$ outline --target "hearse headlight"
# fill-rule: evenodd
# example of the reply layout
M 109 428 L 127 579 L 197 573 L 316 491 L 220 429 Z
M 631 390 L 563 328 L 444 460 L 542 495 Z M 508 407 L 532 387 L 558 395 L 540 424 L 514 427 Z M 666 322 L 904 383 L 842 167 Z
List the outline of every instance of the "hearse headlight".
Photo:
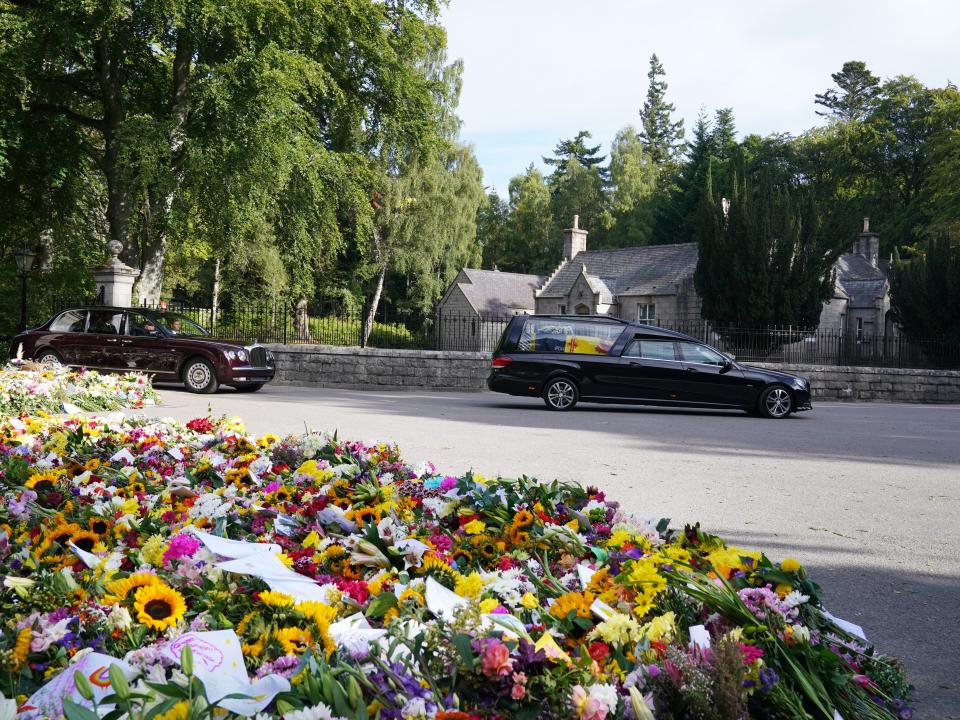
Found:
M 242 361 L 246 361 L 248 357 L 246 350 L 242 349 L 241 349 L 236 352 L 238 360 Z
M 232 360 L 236 359 L 237 355 L 235 351 L 231 350 L 227 350 L 223 352 L 227 358 L 228 359 L 232 361 Z

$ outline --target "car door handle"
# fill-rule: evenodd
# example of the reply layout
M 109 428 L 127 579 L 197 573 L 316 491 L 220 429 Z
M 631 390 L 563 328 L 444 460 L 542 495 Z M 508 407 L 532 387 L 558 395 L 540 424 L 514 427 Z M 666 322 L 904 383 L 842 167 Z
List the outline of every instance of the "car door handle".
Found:
M 119 341 L 115 338 L 108 338 L 107 337 L 106 342 L 111 343 L 116 343 Z
M 686 371 L 691 373 L 695 373 L 699 372 L 696 368 L 688 367 L 684 369 L 686 370 Z

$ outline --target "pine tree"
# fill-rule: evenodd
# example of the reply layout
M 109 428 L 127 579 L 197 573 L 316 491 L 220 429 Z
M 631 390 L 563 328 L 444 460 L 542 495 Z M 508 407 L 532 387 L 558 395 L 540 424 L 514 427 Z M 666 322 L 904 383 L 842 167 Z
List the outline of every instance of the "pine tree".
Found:
M 672 121 L 672 115 L 675 111 L 675 105 L 666 101 L 667 82 L 662 79 L 665 75 L 664 67 L 655 53 L 650 57 L 650 68 L 648 74 L 649 83 L 646 98 L 640 113 L 642 128 L 640 135 L 645 150 L 656 165 L 662 168 L 676 161 L 684 150 L 684 137 L 683 120 Z
M 823 111 L 817 110 L 817 115 L 837 118 L 842 121 L 863 120 L 869 113 L 879 92 L 879 79 L 869 71 L 863 61 L 847 61 L 843 66 L 840 72 L 830 75 L 837 86 L 815 96 L 815 103 L 827 109 Z
M 558 143 L 554 150 L 554 157 L 542 157 L 544 163 L 554 168 L 553 176 L 563 176 L 567 171 L 569 162 L 574 159 L 582 166 L 586 168 L 596 167 L 605 180 L 607 170 L 601 166 L 606 156 L 598 156 L 601 145 L 589 147 L 584 142 L 593 136 L 589 131 L 581 130 L 574 139 L 563 140 Z

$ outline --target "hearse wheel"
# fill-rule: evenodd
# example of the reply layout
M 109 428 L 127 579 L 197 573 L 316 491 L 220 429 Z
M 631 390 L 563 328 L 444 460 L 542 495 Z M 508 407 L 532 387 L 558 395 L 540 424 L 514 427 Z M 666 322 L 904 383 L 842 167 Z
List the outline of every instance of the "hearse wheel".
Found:
M 793 399 L 788 388 L 782 385 L 772 385 L 764 390 L 759 399 L 758 408 L 761 414 L 765 417 L 773 419 L 783 419 L 789 416 L 793 410 Z
M 35 361 L 41 364 L 52 366 L 59 366 L 62 364 L 62 360 L 57 352 L 51 349 L 46 349 L 39 352 L 35 357 Z
M 558 411 L 567 411 L 572 409 L 577 404 L 579 397 L 579 392 L 575 383 L 571 380 L 567 378 L 561 377 L 548 382 L 543 391 L 543 399 L 548 409 Z

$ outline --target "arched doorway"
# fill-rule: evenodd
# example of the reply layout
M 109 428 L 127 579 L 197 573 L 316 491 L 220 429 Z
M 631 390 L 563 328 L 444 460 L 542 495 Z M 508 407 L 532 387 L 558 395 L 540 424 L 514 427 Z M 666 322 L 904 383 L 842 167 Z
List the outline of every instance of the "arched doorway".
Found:
M 590 315 L 591 313 L 589 306 L 585 304 L 581 303 L 575 306 L 575 315 Z

